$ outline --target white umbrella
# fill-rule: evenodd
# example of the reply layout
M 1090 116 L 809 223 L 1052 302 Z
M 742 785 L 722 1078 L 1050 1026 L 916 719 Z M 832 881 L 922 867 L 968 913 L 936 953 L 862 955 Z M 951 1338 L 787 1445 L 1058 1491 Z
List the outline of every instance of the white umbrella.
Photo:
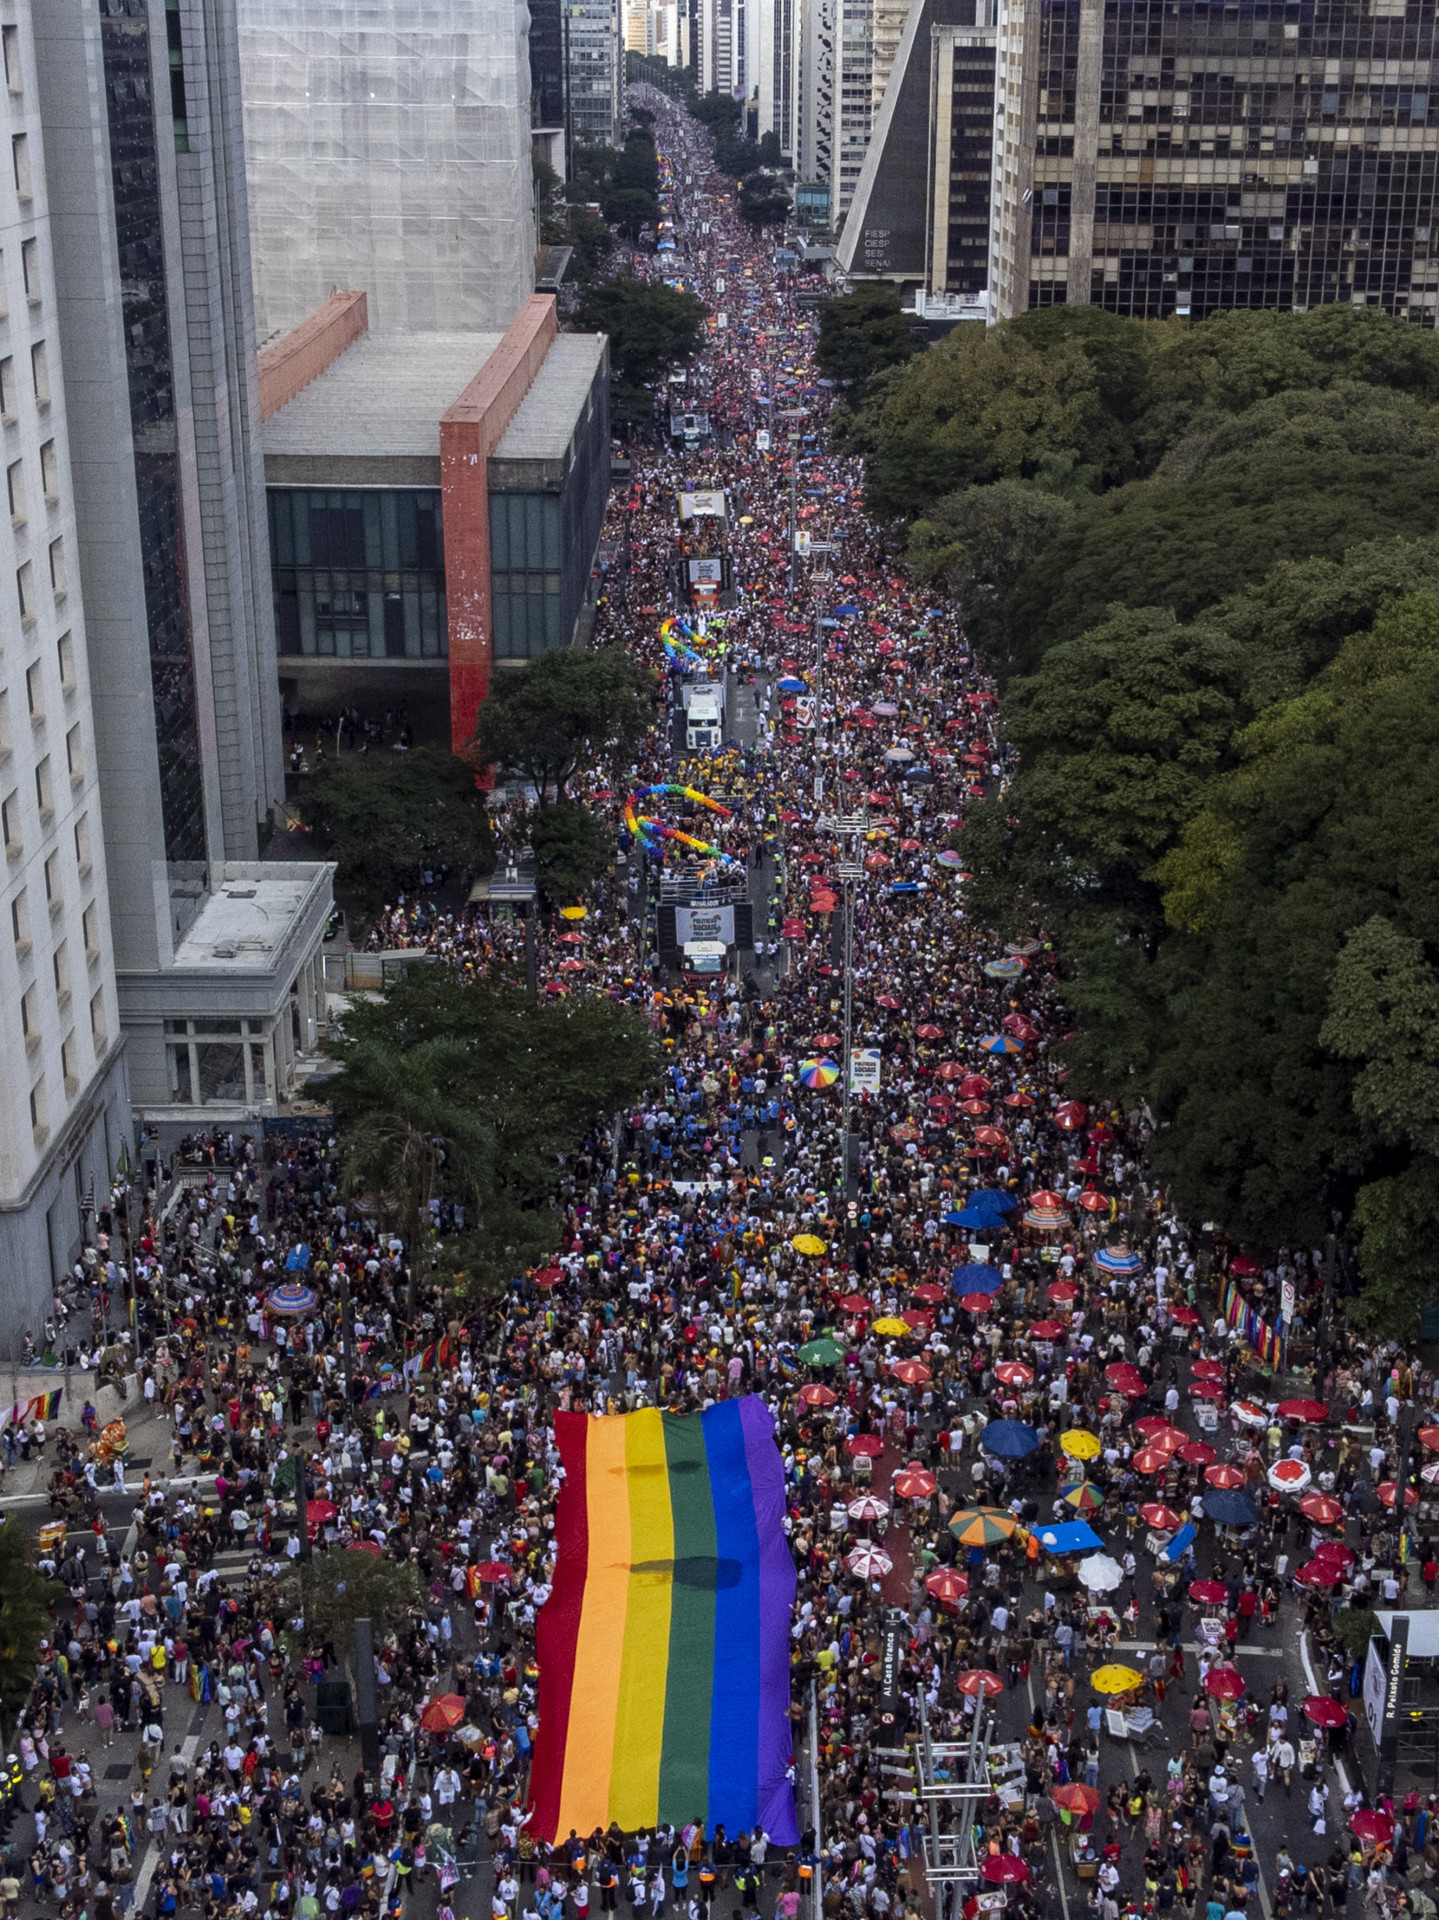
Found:
M 863 1495 L 851 1501 L 847 1509 L 849 1516 L 856 1520 L 873 1522 L 887 1519 L 890 1512 L 889 1504 L 883 1500 L 871 1495 Z
M 1119 1586 L 1124 1578 L 1123 1567 L 1112 1558 L 1103 1554 L 1095 1553 L 1080 1562 L 1077 1570 L 1080 1581 L 1090 1591 L 1107 1592 Z
M 900 762 L 913 760 L 914 756 L 913 750 L 906 745 L 898 744 L 888 749 L 884 756 L 884 760 Z
M 854 1549 L 846 1558 L 845 1564 L 850 1571 L 867 1580 L 877 1579 L 889 1573 L 894 1565 L 890 1556 L 879 1548 L 866 1546 Z
M 1231 1411 L 1241 1423 L 1259 1428 L 1269 1425 L 1269 1417 L 1265 1409 L 1255 1402 L 1241 1400 L 1233 1403 Z

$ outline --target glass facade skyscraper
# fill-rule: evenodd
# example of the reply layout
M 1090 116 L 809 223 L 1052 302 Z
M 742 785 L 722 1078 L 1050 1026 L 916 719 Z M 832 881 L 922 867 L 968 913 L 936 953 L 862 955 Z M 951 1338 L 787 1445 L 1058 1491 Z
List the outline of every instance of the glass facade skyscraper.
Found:
M 990 263 L 1001 315 L 1035 305 L 1089 302 L 1129 316 L 1201 318 L 1220 309 L 1258 307 L 1304 310 L 1327 301 L 1366 304 L 1433 325 L 1439 305 L 1439 237 L 1435 233 L 1439 138 L 1434 0 L 1008 0 L 1000 17 L 1000 64 L 1009 84 L 1001 101 L 1002 196 Z

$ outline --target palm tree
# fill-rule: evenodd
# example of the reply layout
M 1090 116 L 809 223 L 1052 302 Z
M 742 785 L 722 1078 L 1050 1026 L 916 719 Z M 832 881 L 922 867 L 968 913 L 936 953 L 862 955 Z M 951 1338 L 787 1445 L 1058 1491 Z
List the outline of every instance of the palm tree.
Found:
M 349 1194 L 372 1190 L 403 1238 L 410 1271 L 408 1305 L 413 1309 L 421 1235 L 428 1222 L 430 1202 L 444 1190 L 474 1206 L 492 1150 L 491 1131 L 466 1100 L 465 1090 L 474 1070 L 469 1047 L 455 1038 L 437 1038 L 404 1048 L 369 1040 L 348 1050 L 333 1089 L 334 1110 L 345 1140 L 343 1186 Z

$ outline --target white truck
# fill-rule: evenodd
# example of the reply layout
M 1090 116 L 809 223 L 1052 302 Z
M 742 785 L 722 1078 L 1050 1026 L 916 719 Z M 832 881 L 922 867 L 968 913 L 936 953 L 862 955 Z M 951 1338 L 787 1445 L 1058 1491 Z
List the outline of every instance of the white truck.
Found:
M 725 694 L 723 681 L 704 681 L 684 687 L 684 702 L 686 714 L 686 750 L 692 752 L 710 752 L 719 750 L 723 743 L 723 731 Z

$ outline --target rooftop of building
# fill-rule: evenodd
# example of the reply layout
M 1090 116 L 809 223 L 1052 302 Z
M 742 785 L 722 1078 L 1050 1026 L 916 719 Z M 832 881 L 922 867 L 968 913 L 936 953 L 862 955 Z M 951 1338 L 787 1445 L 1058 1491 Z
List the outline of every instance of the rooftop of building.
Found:
M 266 970 L 319 889 L 329 896 L 330 866 L 306 862 L 227 862 L 213 869 L 211 890 L 176 952 L 173 965 L 177 970 Z
M 330 366 L 262 425 L 264 454 L 439 458 L 439 422 L 504 339 L 499 332 L 410 333 L 366 332 L 356 339 Z
M 439 459 L 441 417 L 456 403 L 504 338 L 500 333 L 377 333 L 360 334 L 328 367 L 263 423 L 264 455 Z M 562 460 L 605 350 L 604 335 L 570 334 L 557 337 L 495 452 L 499 459 Z

